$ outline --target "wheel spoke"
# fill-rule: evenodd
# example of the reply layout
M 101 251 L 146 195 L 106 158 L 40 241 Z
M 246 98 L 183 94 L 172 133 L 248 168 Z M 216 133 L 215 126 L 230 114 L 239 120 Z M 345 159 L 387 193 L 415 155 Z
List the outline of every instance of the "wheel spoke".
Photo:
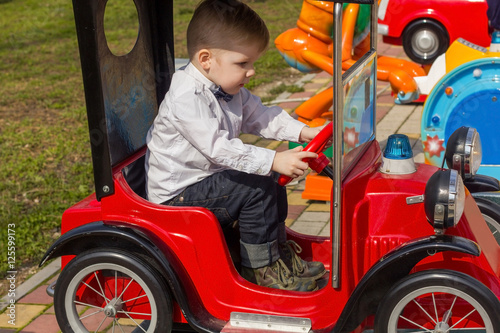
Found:
M 402 320 L 403 319 L 408 322 L 424 330 L 426 331 L 424 332 L 432 332 L 432 330 L 430 330 L 421 325 L 416 323 L 409 319 L 401 315 L 399 316 Z
M 117 326 L 121 329 L 119 330 L 123 333 L 125 333 L 122 327 L 118 321 L 117 320 Z
M 435 313 L 436 317 L 436 321 L 433 322 L 436 324 L 439 322 L 439 317 L 437 311 L 437 307 L 435 299 L 435 295 L 436 294 L 432 293 L 432 297 L 434 308 Z
M 124 304 L 131 301 L 139 299 L 145 297 L 147 297 L 147 294 L 142 294 L 144 295 L 141 295 L 137 297 L 126 300 L 123 300 L 122 303 Z
M 116 325 L 120 330 L 122 333 L 126 333 L 123 330 L 123 329 L 120 324 L 118 319 L 116 317 L 113 321 L 113 332 L 111 333 L 114 333 L 114 329 L 115 325 L 116 323 Z
M 119 297 L 116 298 L 122 299 L 122 297 L 125 292 L 134 280 L 132 277 L 131 279 L 125 288 L 124 288 Z
M 434 320 L 430 314 L 414 299 L 413 302 L 427 315 L 434 324 L 437 324 L 437 321 L 434 321 Z M 433 297 L 434 299 L 434 294 Z
M 453 310 L 453 308 L 458 297 L 459 296 L 455 296 L 455 297 L 451 306 L 449 310 L 450 312 L 451 314 Z
M 104 299 L 106 303 L 106 305 L 108 304 L 110 300 L 107 298 L 106 297 L 104 293 L 101 293 L 91 286 L 85 282 L 82 282 L 82 283 L 93 291 Z
M 102 296 L 105 300 L 107 305 L 109 302 L 110 301 L 106 298 L 104 290 L 101 285 L 101 284 L 97 275 L 97 273 L 95 270 L 94 275 L 96 279 L 100 289 L 102 293 Z
M 79 318 L 80 320 L 93 316 L 102 312 L 102 310 L 100 311 L 94 312 L 87 315 Z
M 134 322 L 137 326 L 138 327 L 144 332 L 146 332 L 146 330 L 140 326 L 140 324 L 135 321 L 127 312 L 123 312 L 128 318 Z
M 152 315 L 151 313 L 141 313 L 137 312 L 123 311 L 118 311 L 118 313 L 122 313 L 127 315 L 128 316 L 129 314 L 134 315 L 153 316 Z
M 94 333 L 98 333 L 98 332 L 100 328 L 104 322 L 104 321 L 109 317 L 105 316 L 104 317 L 94 332 Z
M 448 331 L 452 329 L 461 322 L 473 313 L 477 311 L 475 308 L 466 315 L 458 321 L 453 325 L 450 327 Z M 484 327 L 483 328 L 484 330 Z
M 91 308 L 100 309 L 101 309 L 101 312 L 103 308 L 99 306 L 94 305 L 86 303 L 80 301 L 74 300 L 73 302 L 78 305 L 87 306 Z

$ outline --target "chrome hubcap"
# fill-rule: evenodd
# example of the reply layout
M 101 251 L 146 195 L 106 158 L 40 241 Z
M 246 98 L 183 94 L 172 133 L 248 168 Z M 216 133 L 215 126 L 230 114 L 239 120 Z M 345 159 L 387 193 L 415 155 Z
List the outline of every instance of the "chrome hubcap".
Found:
M 113 298 L 104 308 L 104 314 L 108 317 L 112 317 L 112 318 L 116 317 L 117 313 L 122 310 L 123 304 L 121 299 L 119 298 Z
M 430 31 L 426 30 L 421 30 L 414 35 L 412 40 L 412 44 L 415 52 L 422 56 L 436 52 L 438 48 L 437 36 Z

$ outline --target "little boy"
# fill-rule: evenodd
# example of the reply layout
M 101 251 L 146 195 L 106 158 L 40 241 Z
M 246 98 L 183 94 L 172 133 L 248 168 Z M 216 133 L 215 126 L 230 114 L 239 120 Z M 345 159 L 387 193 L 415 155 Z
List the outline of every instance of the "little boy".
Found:
M 323 263 L 304 261 L 296 254 L 301 251 L 297 244 L 286 239 L 284 222 L 287 214 L 286 190 L 276 183 L 270 173 L 275 172 L 294 177 L 302 176 L 309 166 L 302 159 L 318 157 L 315 153 L 302 151 L 302 147 L 280 152 L 245 144 L 238 138 L 241 132 L 282 141 L 308 142 L 320 131 L 308 127 L 291 117 L 279 107 L 264 107 L 258 98 L 243 87 L 255 73 L 253 65 L 269 45 L 269 33 L 263 20 L 246 5 L 237 0 L 205 0 L 200 3 L 194 13 L 187 32 L 187 44 L 190 63 L 173 75 L 170 89 L 160 106 L 158 115 L 148 133 L 146 161 L 148 199 L 153 202 L 168 205 L 185 205 L 205 207 L 214 213 L 223 228 L 231 227 L 235 221 L 239 222 L 242 276 L 253 283 L 268 287 L 301 291 L 317 290 L 316 280 L 325 274 Z

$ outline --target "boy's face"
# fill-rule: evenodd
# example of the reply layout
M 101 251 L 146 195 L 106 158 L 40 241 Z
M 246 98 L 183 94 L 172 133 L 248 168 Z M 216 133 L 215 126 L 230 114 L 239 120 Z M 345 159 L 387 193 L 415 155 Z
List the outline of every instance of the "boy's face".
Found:
M 213 49 L 210 50 L 211 56 L 209 69 L 207 72 L 207 77 L 218 86 L 219 84 L 226 93 L 233 95 L 239 92 L 242 87 L 249 82 L 250 78 L 255 74 L 254 65 L 255 61 L 263 54 L 254 45 L 250 44 L 249 45 L 241 46 L 235 45 L 231 47 L 231 50 Z

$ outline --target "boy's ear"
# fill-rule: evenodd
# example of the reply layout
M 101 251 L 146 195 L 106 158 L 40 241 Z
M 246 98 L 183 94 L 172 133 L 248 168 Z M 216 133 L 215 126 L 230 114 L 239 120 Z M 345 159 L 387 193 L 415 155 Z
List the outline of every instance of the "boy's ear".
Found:
M 207 49 L 203 49 L 198 52 L 198 61 L 203 69 L 205 70 L 209 70 L 211 65 L 211 52 Z

